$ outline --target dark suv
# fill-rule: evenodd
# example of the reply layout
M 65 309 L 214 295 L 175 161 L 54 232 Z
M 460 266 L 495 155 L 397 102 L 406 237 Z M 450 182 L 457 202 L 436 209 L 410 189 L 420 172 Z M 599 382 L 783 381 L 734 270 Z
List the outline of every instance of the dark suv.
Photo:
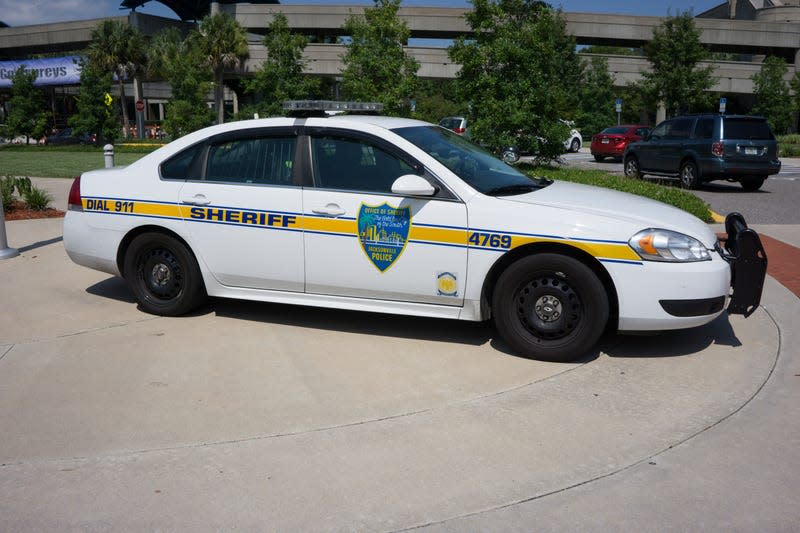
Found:
M 765 118 L 752 116 L 708 114 L 676 117 L 662 122 L 640 141 L 628 145 L 624 154 L 624 170 L 627 177 L 640 177 L 645 174 L 649 174 L 680 177 L 682 187 L 694 189 L 704 182 L 723 179 L 740 182 L 744 189 L 753 191 L 759 189 L 767 177 L 780 172 L 781 164 L 777 156 L 777 142 Z

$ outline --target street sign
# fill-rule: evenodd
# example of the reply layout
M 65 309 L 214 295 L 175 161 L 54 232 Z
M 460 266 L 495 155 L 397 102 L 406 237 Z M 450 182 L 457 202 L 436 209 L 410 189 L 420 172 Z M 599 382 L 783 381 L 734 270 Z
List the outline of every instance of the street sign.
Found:
M 719 111 L 722 115 L 726 112 L 726 108 L 727 100 L 725 97 L 721 97 L 719 101 Z
M 112 96 L 108 93 L 105 93 L 104 98 L 104 102 L 106 106 L 111 106 L 113 100 Z
M 135 109 L 140 112 L 144 111 L 145 105 L 143 101 L 141 100 L 137 100 L 135 104 Z
M 620 113 L 622 109 L 622 100 L 621 98 L 617 98 L 615 104 L 615 108 L 617 113 Z

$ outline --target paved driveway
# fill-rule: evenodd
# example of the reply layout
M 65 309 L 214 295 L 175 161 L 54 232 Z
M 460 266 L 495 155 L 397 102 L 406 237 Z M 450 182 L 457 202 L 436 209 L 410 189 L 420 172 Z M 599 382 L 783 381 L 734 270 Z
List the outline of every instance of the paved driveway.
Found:
M 72 264 L 63 253 L 59 220 L 8 222 L 9 241 L 24 251 L 20 257 L 0 262 L 0 494 L 0 530 L 265 530 L 399 530 L 420 526 L 448 530 L 535 529 L 793 529 L 800 520 L 800 390 L 797 386 L 797 298 L 770 278 L 761 309 L 748 319 L 723 317 L 703 328 L 654 336 L 611 336 L 599 351 L 574 364 L 543 363 L 510 356 L 488 325 L 220 300 L 189 317 L 159 318 L 138 311 L 122 281 Z

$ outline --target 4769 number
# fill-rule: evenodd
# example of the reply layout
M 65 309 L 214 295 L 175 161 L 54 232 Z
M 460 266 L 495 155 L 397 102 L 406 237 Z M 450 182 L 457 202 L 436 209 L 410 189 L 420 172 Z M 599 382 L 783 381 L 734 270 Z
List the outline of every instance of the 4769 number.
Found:
M 485 247 L 507 249 L 511 247 L 511 236 L 488 233 L 473 232 L 468 239 L 469 244 L 476 246 Z

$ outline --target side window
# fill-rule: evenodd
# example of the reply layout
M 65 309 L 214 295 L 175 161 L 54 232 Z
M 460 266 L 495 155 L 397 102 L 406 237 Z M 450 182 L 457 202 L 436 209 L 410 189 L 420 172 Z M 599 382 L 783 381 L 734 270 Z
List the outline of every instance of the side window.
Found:
M 667 134 L 667 138 L 672 139 L 684 139 L 689 137 L 693 123 L 693 119 L 676 119 L 672 124 Z
M 669 129 L 673 123 L 671 120 L 667 122 L 663 122 L 656 127 L 652 132 L 652 138 L 657 139 L 664 138 L 666 135 Z
M 699 118 L 695 127 L 694 137 L 700 139 L 710 139 L 713 137 L 714 123 L 715 122 L 714 118 L 701 118 L 700 120 Z
M 193 178 L 199 179 L 200 175 L 199 162 L 198 160 L 204 146 L 201 142 L 180 152 L 161 164 L 160 169 L 161 178 L 169 180 L 184 180 Z
M 386 193 L 390 193 L 393 182 L 402 175 L 415 173 L 411 166 L 375 145 L 357 139 L 335 136 L 312 137 L 312 153 L 316 186 L 320 188 Z
M 279 185 L 287 186 L 292 185 L 292 171 L 296 140 L 294 137 L 261 137 L 230 140 L 212 145 L 209 149 L 205 180 L 211 181 L 252 184 Z
M 643 137 L 651 130 L 648 128 L 639 128 L 635 130 L 635 135 L 642 137 Z

